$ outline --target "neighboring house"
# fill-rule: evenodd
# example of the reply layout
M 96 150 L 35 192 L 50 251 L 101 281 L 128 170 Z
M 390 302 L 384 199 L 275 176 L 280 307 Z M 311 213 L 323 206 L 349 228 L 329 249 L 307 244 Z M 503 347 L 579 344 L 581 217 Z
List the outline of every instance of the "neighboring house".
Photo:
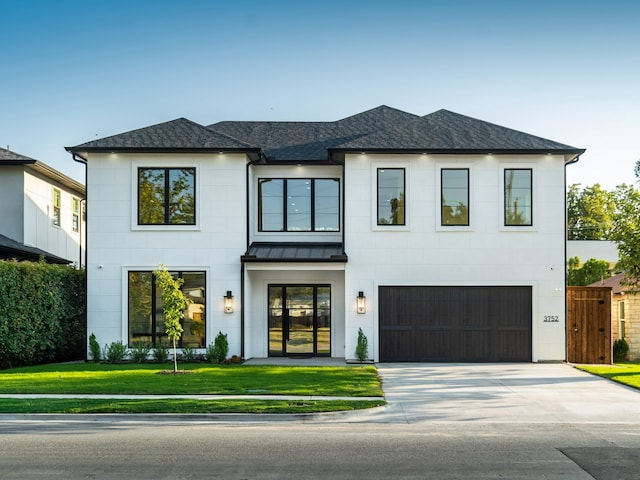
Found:
M 83 216 L 84 209 L 85 187 L 80 183 L 61 173 L 42 162 L 16 153 L 0 147 L 0 202 L 3 206 L 3 214 L 0 218 L 0 259 L 37 260 L 42 256 L 50 263 L 73 263 L 84 266 L 85 226 Z
M 589 285 L 589 287 L 611 287 L 611 325 L 612 343 L 616 340 L 622 338 L 626 340 L 629 345 L 629 359 L 633 361 L 640 361 L 640 292 L 633 289 L 622 284 L 625 277 L 624 273 L 620 273 Z
M 576 161 L 583 150 L 443 110 L 422 117 L 383 106 L 334 122 L 303 122 L 225 121 L 206 127 L 183 118 L 66 148 L 87 167 L 88 229 L 88 333 L 95 333 L 101 344 L 122 340 L 130 346 L 139 341 L 165 343 L 161 303 L 151 272 L 161 263 L 185 280 L 183 289 L 194 301 L 186 317 L 183 344 L 202 348 L 212 343 L 218 331 L 228 334 L 230 353 L 253 357 L 310 355 L 354 358 L 359 327 L 369 339 L 369 355 L 376 361 L 548 361 L 565 360 L 565 166 Z

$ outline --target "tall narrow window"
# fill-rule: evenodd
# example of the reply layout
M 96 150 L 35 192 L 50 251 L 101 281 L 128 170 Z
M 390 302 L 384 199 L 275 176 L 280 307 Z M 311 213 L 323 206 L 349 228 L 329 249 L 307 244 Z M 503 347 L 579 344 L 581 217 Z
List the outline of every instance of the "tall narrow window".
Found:
M 441 224 L 444 226 L 469 226 L 469 169 L 441 169 Z
M 532 169 L 505 169 L 504 174 L 504 222 L 505 226 L 532 226 Z
M 137 343 L 144 343 L 156 346 L 161 345 L 169 346 L 169 342 L 165 334 L 164 317 L 161 290 L 155 283 L 155 278 L 151 271 L 129 271 L 128 276 L 128 345 L 132 346 Z M 205 320 L 206 286 L 205 272 L 170 272 L 175 276 L 184 280 L 181 288 L 183 292 L 192 302 L 184 313 L 184 318 L 181 323 L 184 329 L 178 346 L 205 347 Z
M 620 301 L 618 302 L 619 314 L 620 334 L 620 338 L 623 338 L 622 339 L 626 338 L 626 329 L 625 308 L 625 303 L 624 301 Z
M 53 225 L 57 226 L 61 226 L 61 192 L 59 189 L 53 188 L 52 194 L 53 212 Z
M 72 228 L 74 232 L 79 232 L 80 214 L 80 199 L 73 197 L 72 200 Z
M 289 179 L 275 178 L 273 179 L 259 179 L 258 184 L 258 227 L 260 232 L 300 232 L 339 231 L 339 179 Z
M 195 168 L 138 168 L 138 224 L 143 225 L 195 225 Z
M 405 168 L 379 168 L 377 172 L 377 225 L 405 225 Z

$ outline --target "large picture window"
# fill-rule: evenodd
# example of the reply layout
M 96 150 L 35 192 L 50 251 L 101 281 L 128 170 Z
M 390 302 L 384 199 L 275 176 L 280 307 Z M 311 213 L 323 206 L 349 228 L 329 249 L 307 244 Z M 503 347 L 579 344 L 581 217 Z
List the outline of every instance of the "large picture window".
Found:
M 138 168 L 138 225 L 195 225 L 195 168 Z
M 441 169 L 441 225 L 446 226 L 469 226 L 469 169 L 465 168 L 461 169 L 458 168 L 454 169 Z
M 264 178 L 258 180 L 258 191 L 259 203 L 258 207 L 259 223 L 259 232 L 339 232 L 339 179 L 318 179 Z
M 504 169 L 504 222 L 505 226 L 532 226 L 532 169 Z
M 155 346 L 161 345 L 169 346 L 170 342 L 165 333 L 162 293 L 161 289 L 156 286 L 155 277 L 151 271 L 129 271 L 128 276 L 128 343 L 130 348 L 137 343 L 143 343 Z M 185 312 L 182 326 L 184 330 L 178 346 L 201 348 L 205 348 L 205 315 L 206 293 L 206 277 L 205 272 L 171 272 L 173 276 L 181 278 L 185 281 L 181 288 L 183 292 L 192 302 Z
M 377 171 L 377 225 L 405 225 L 405 168 L 379 168 Z

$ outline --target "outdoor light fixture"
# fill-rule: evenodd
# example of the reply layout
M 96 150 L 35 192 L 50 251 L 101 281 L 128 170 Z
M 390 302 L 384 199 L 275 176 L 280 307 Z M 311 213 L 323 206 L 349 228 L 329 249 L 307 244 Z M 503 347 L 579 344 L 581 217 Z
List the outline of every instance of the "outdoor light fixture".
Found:
M 366 298 L 364 295 L 363 291 L 359 291 L 357 298 L 357 312 L 358 314 L 362 314 L 366 313 Z
M 232 291 L 227 291 L 225 296 L 224 297 L 224 312 L 227 313 L 233 313 L 234 308 L 233 307 L 233 300 Z

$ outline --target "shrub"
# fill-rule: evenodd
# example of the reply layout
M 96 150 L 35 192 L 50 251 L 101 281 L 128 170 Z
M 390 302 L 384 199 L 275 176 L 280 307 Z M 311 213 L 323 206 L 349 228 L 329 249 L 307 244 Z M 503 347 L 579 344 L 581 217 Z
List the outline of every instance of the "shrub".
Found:
M 135 342 L 129 352 L 130 358 L 132 362 L 137 363 L 145 363 L 147 360 L 152 348 L 150 344 L 143 342 Z
M 120 341 L 113 342 L 109 345 L 105 347 L 104 358 L 107 363 L 121 363 L 124 359 L 127 353 L 127 349 L 125 345 Z
M 182 361 L 190 363 L 192 363 L 197 360 L 195 359 L 197 358 L 196 349 L 193 347 L 187 346 L 183 346 L 182 349 L 182 353 L 181 357 Z
M 628 359 L 629 346 L 625 339 L 619 339 L 614 342 L 613 346 L 613 350 L 614 360 L 616 362 L 620 361 L 624 361 Z
M 227 357 L 228 351 L 229 349 L 228 345 L 227 334 L 222 334 L 222 332 L 219 332 L 214 341 L 215 344 L 208 346 L 205 354 L 205 358 L 208 362 L 213 363 L 220 363 L 224 362 Z
M 101 348 L 98 342 L 94 333 L 89 336 L 89 347 L 91 356 L 91 360 L 98 363 L 101 359 Z
M 154 348 L 153 349 L 152 353 L 154 360 L 158 363 L 167 363 L 169 358 L 169 349 L 165 346 L 159 344 Z
M 362 362 L 368 360 L 368 341 L 366 336 L 363 332 L 361 328 L 359 328 L 358 333 L 357 343 L 355 353 L 357 359 Z
M 63 361 L 84 359 L 86 355 L 85 300 L 84 272 L 69 266 L 47 264 L 43 261 L 33 262 L 0 261 L 0 334 L 0 368 L 39 364 L 51 361 Z

